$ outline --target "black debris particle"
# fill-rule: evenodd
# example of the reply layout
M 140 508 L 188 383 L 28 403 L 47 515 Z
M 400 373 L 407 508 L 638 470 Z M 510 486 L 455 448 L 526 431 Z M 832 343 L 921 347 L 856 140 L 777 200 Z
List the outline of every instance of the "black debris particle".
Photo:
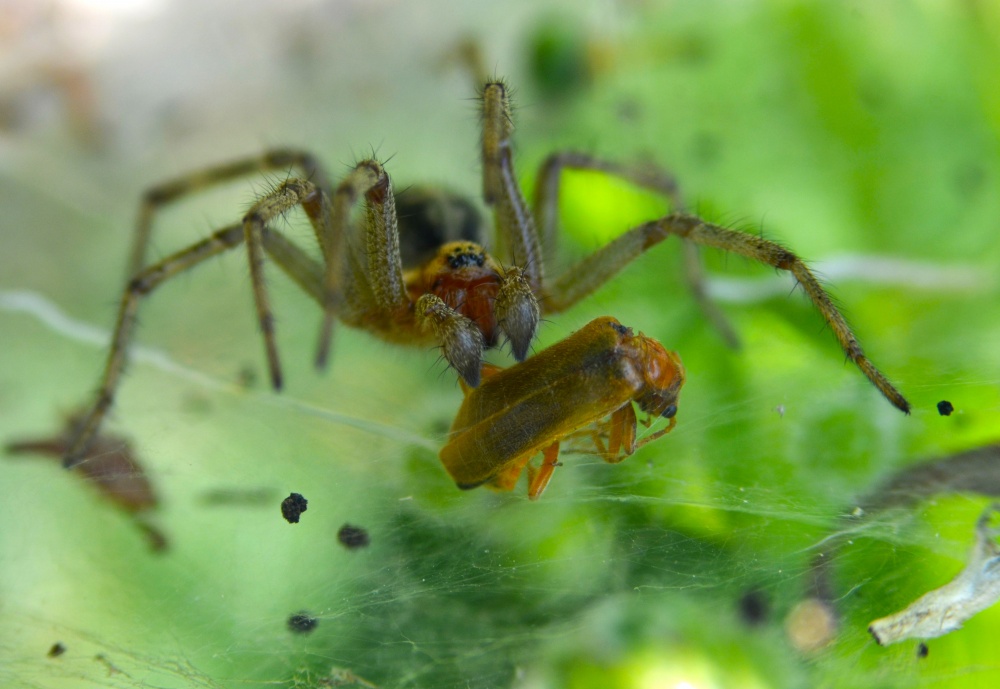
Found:
M 55 658 L 60 656 L 66 652 L 66 648 L 61 642 L 57 642 L 52 645 L 47 654 L 51 658 Z
M 298 523 L 302 513 L 306 511 L 308 502 L 301 494 L 293 492 L 281 502 L 281 512 L 284 519 L 290 523 Z
M 758 589 L 753 589 L 745 593 L 739 600 L 738 607 L 741 619 L 747 624 L 751 626 L 755 626 L 764 623 L 767 619 L 770 607 L 769 601 L 765 593 Z
M 929 650 L 926 644 L 922 642 L 920 642 L 917 647 L 917 657 L 921 659 L 928 657 Z
M 942 416 L 950 416 L 954 410 L 954 406 L 951 402 L 946 400 L 943 400 L 937 403 L 937 407 L 938 413 Z
M 294 633 L 303 634 L 308 634 L 315 630 L 319 620 L 306 611 L 301 611 L 290 616 L 287 623 L 289 630 Z
M 370 543 L 370 538 L 368 533 L 364 528 L 348 524 L 344 524 L 339 530 L 337 536 L 340 543 L 349 549 L 357 549 L 367 547 Z

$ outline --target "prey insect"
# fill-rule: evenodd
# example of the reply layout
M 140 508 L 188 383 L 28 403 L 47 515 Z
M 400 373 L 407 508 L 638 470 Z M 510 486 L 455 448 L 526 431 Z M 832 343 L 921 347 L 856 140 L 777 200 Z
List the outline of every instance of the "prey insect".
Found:
M 512 112 L 507 84 L 491 79 L 481 89 L 483 200 L 492 212 L 497 245 L 512 257 L 506 266 L 485 251 L 483 222 L 472 204 L 452 193 L 431 193 L 414 209 L 398 207 L 386 169 L 375 159 L 362 160 L 335 186 L 314 157 L 304 151 L 282 150 L 191 174 L 149 189 L 141 205 L 128 279 L 98 391 L 65 457 L 66 466 L 76 465 L 98 434 L 120 384 L 140 303 L 163 284 L 219 255 L 241 246 L 246 249 L 257 315 L 273 387 L 280 390 L 283 380 L 270 297 L 264 276 L 267 257 L 318 304 L 323 314 L 315 360 L 319 367 L 327 361 L 335 321 L 366 330 L 387 341 L 415 346 L 439 345 L 445 359 L 471 388 L 479 385 L 483 351 L 506 340 L 515 359 L 524 360 L 542 316 L 568 310 L 604 284 L 635 259 L 670 236 L 679 237 L 689 258 L 697 245 L 715 247 L 791 273 L 829 325 L 848 357 L 892 404 L 908 414 L 909 403 L 865 355 L 848 324 L 805 263 L 781 245 L 755 235 L 715 225 L 686 213 L 674 179 L 663 171 L 632 168 L 576 153 L 558 152 L 547 157 L 539 172 L 533 206 L 527 204 L 514 168 Z M 559 223 L 559 183 L 565 169 L 593 170 L 620 177 L 670 199 L 673 213 L 634 227 L 553 278 L 548 275 L 551 263 L 542 248 L 553 246 Z M 153 218 L 161 208 L 211 186 L 268 170 L 297 170 L 253 204 L 240 221 L 222 228 L 201 241 L 147 266 L 146 257 Z M 319 261 L 284 235 L 274 221 L 299 208 L 311 224 L 319 249 Z M 416 238 L 437 237 L 442 242 L 428 258 L 406 252 Z M 708 314 L 718 323 L 723 320 L 705 297 L 696 269 L 692 267 L 691 286 Z M 360 203 L 365 204 L 364 221 L 356 223 L 352 211 Z
M 474 389 L 463 383 L 465 398 L 439 457 L 459 488 L 470 489 L 485 484 L 500 490 L 512 490 L 524 469 L 528 470 L 528 497 L 536 500 L 545 489 L 557 464 L 561 441 L 581 434 L 592 439 L 597 454 L 607 462 L 617 463 L 634 453 L 636 449 L 668 433 L 676 424 L 677 400 L 686 375 L 678 355 L 642 333 L 637 335 L 612 317 L 601 317 L 529 359 L 505 370 L 484 363 L 482 384 Z M 666 426 L 637 441 L 637 419 L 633 402 L 648 416 L 644 424 L 648 426 L 657 416 L 668 419 Z M 528 462 L 541 451 L 544 459 L 538 469 Z

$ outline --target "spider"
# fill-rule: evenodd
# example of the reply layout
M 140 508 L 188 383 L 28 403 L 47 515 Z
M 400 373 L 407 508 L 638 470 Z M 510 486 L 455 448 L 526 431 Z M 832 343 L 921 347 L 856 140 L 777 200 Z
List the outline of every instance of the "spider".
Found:
M 660 170 L 638 169 L 567 151 L 549 155 L 540 169 L 533 207 L 529 207 L 516 179 L 512 148 L 513 125 L 509 88 L 502 80 L 491 79 L 480 89 L 483 202 L 492 210 L 498 248 L 513 257 L 505 266 L 487 252 L 480 238 L 482 224 L 473 205 L 452 193 L 419 191 L 400 214 L 385 167 L 375 159 L 363 159 L 334 187 L 312 154 L 287 149 L 197 172 L 151 188 L 143 197 L 127 280 L 98 393 L 65 459 L 66 467 L 78 463 L 97 434 L 119 384 L 139 304 L 143 298 L 171 278 L 241 244 L 246 247 L 255 302 L 273 388 L 283 387 L 270 300 L 264 278 L 264 260 L 267 256 L 321 306 L 323 313 L 316 358 L 318 367 L 326 362 L 335 321 L 370 331 L 384 340 L 409 345 L 440 344 L 444 358 L 470 387 L 478 386 L 483 351 L 506 339 L 516 360 L 525 359 L 542 315 L 563 312 L 597 289 L 633 260 L 671 235 L 681 238 L 689 257 L 697 245 L 716 247 L 792 273 L 831 328 L 849 358 L 893 405 L 908 414 L 910 404 L 867 358 L 849 326 L 808 267 L 791 251 L 762 237 L 715 225 L 685 212 L 674 179 Z M 542 247 L 552 245 L 558 223 L 558 199 L 561 174 L 567 168 L 595 170 L 611 174 L 664 195 L 671 201 L 673 213 L 632 228 L 551 280 Z M 153 217 L 162 206 L 216 184 L 263 171 L 294 169 L 301 173 L 278 184 L 253 204 L 241 221 L 215 231 L 205 239 L 147 266 L 145 258 Z M 273 220 L 300 207 L 314 230 L 322 261 L 315 259 L 272 226 Z M 716 322 L 720 318 L 705 298 L 696 275 L 692 281 L 696 297 Z M 366 211 L 361 228 L 352 221 L 352 208 L 363 200 Z M 426 257 L 418 243 L 430 237 L 443 242 Z

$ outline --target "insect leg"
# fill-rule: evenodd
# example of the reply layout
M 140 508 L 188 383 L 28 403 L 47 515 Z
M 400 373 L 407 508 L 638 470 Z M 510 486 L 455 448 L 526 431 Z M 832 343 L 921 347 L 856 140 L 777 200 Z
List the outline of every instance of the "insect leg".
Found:
M 529 479 L 528 496 L 530 500 L 535 500 L 539 498 L 546 487 L 552 476 L 554 470 L 559 464 L 558 460 L 559 452 L 559 442 L 557 441 L 548 446 L 543 452 L 543 460 L 541 465 L 536 469 L 530 466 L 528 467 Z
M 609 446 L 607 454 L 602 454 L 602 459 L 610 463 L 617 463 L 634 453 L 636 446 L 636 428 L 637 420 L 631 400 L 611 415 L 610 424 Z

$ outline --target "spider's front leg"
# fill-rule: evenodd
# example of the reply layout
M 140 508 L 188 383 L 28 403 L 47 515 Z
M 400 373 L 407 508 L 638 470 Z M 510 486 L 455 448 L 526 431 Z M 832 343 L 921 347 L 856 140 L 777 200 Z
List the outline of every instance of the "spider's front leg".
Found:
M 501 284 L 494 305 L 494 314 L 499 328 L 507 337 L 513 355 L 517 361 L 523 361 L 526 357 L 540 319 L 540 306 L 523 269 L 515 265 L 505 269 L 501 278 Z
M 300 205 L 312 225 L 328 266 L 335 264 L 344 222 L 338 224 L 333 217 L 325 191 L 329 188 L 326 174 L 316 159 L 306 151 L 287 149 L 273 149 L 262 154 L 207 168 L 156 185 L 144 192 L 137 219 L 128 271 L 130 277 L 139 274 L 144 267 L 154 219 L 160 209 L 186 197 L 238 178 L 271 170 L 288 170 L 298 168 L 303 176 L 299 178 L 288 178 L 258 200 L 244 218 L 244 238 L 247 243 L 256 304 L 266 345 L 272 384 L 277 390 L 283 384 L 273 332 L 273 319 L 270 313 L 270 301 L 263 285 L 264 234 L 270 220 Z M 279 238 L 277 251 L 287 258 L 285 268 L 299 284 L 310 283 L 315 272 L 313 262 L 294 247 L 282 252 L 288 245 Z M 337 282 L 328 272 L 326 296 L 322 298 L 328 314 L 336 309 L 336 296 L 329 294 L 337 289 Z M 321 367 L 325 361 L 330 328 L 326 327 L 316 364 Z M 314 293 L 314 285 L 309 284 L 305 291 Z
M 559 189 L 563 170 L 572 169 L 597 171 L 620 178 L 660 195 L 668 201 L 673 212 L 684 210 L 684 203 L 674 176 L 656 166 L 627 166 L 575 152 L 560 152 L 550 155 L 542 165 L 537 178 L 533 213 L 529 208 L 518 185 L 514 168 L 511 139 L 513 132 L 512 113 L 508 88 L 502 81 L 486 82 L 481 95 L 483 127 L 482 146 L 484 199 L 492 207 L 500 242 L 512 253 L 515 264 L 523 267 L 522 273 L 530 288 L 544 300 L 546 287 L 543 248 L 552 251 L 557 243 Z M 684 240 L 684 273 L 692 293 L 705 315 L 731 347 L 738 348 L 739 338 L 719 308 L 708 297 L 698 249 L 694 242 Z M 515 357 L 523 359 L 534 333 L 533 325 L 530 332 L 522 331 L 516 336 L 526 341 L 520 355 L 515 347 Z
M 325 251 L 329 242 L 330 223 L 325 192 L 306 179 L 288 179 L 255 204 L 242 223 L 218 230 L 209 237 L 158 262 L 137 270 L 127 284 L 122 297 L 115 328 L 96 398 L 68 441 L 64 465 L 70 468 L 82 461 L 92 443 L 99 438 L 99 430 L 113 402 L 123 372 L 139 306 L 143 299 L 171 278 L 247 241 L 250 246 L 251 267 L 259 314 L 266 337 L 274 384 L 280 387 L 281 377 L 273 335 L 272 318 L 262 275 L 263 252 L 267 252 L 309 295 L 326 305 L 322 269 L 312 258 L 281 235 L 267 230 L 267 222 L 297 205 L 302 205 Z M 304 165 L 311 159 L 304 155 L 276 152 L 261 158 L 253 158 L 188 176 L 157 187 L 147 193 L 138 228 L 133 261 L 144 258 L 153 211 L 158 206 L 258 167 L 283 163 L 288 155 Z
M 508 87 L 501 81 L 486 82 L 481 95 L 483 126 L 482 144 L 483 190 L 484 199 L 493 211 L 495 224 L 502 248 L 511 252 L 514 264 L 504 271 L 502 286 L 497 296 L 494 311 L 499 326 L 511 343 L 512 353 L 519 362 L 526 357 L 540 318 L 540 308 L 536 295 L 541 292 L 544 282 L 544 257 L 534 218 L 523 196 L 515 174 L 511 144 L 513 126 Z
M 911 405 L 867 357 L 849 325 L 807 265 L 791 251 L 774 242 L 755 235 L 726 228 L 706 222 L 695 216 L 682 213 L 674 213 L 658 220 L 646 223 L 628 231 L 570 268 L 546 289 L 542 303 L 543 312 L 553 313 L 565 310 L 601 286 L 637 257 L 672 235 L 700 245 L 722 249 L 792 274 L 831 328 L 845 353 L 869 380 L 895 407 L 908 414 Z
M 95 439 L 105 416 L 113 404 L 116 391 L 123 371 L 140 301 L 167 280 L 211 258 L 239 245 L 243 240 L 242 226 L 234 225 L 218 231 L 209 237 L 141 271 L 129 281 L 122 298 L 114 334 L 95 402 L 76 427 L 67 444 L 69 448 L 64 459 L 64 467 L 71 468 L 80 462 Z
M 281 184 L 273 191 L 256 202 L 244 216 L 242 224 L 245 242 L 247 247 L 251 280 L 259 323 L 264 340 L 272 385 L 275 390 L 281 389 L 283 380 L 274 329 L 274 318 L 264 276 L 265 235 L 269 224 L 272 220 L 283 215 L 295 207 L 301 205 L 308 210 L 315 205 L 325 206 L 324 193 L 306 180 L 291 179 Z M 322 246 L 326 249 L 327 238 L 314 222 Z
M 482 332 L 477 324 L 451 307 L 435 294 L 425 293 L 415 303 L 415 315 L 417 324 L 421 329 L 432 332 L 434 337 L 441 344 L 443 356 L 469 386 L 478 387 L 480 380 L 480 369 L 483 351 L 485 347 Z
M 471 242 L 460 241 L 447 244 L 421 269 L 403 272 L 396 205 L 389 176 L 376 160 L 366 160 L 359 163 L 349 177 L 338 187 L 333 200 L 333 223 L 346 227 L 350 207 L 363 197 L 365 204 L 365 221 L 360 242 L 343 248 L 342 257 L 328 260 L 327 282 L 330 295 L 339 295 L 339 317 L 347 324 L 372 331 L 388 340 L 412 345 L 432 340 L 441 345 L 446 360 L 472 386 L 478 385 L 481 357 L 486 344 L 480 325 L 461 311 L 465 295 L 456 276 L 480 258 L 481 248 Z M 450 298 L 445 300 L 436 290 Z
M 557 235 L 559 227 L 559 200 L 562 174 L 565 169 L 594 171 L 624 180 L 661 196 L 668 201 L 670 213 L 684 212 L 686 206 L 674 175 L 656 165 L 625 165 L 577 152 L 565 151 L 550 154 L 541 166 L 537 176 L 533 206 L 536 226 L 539 230 L 550 261 L 557 244 Z M 730 348 L 738 349 L 740 344 L 738 335 L 719 307 L 708 295 L 704 271 L 698 247 L 694 242 L 684 239 L 682 244 L 683 258 L 683 273 L 689 289 L 701 310 Z
M 525 200 L 517 180 L 514 168 L 511 138 L 513 130 L 511 105 L 507 85 L 501 81 L 492 81 L 485 85 L 481 96 L 483 126 L 482 143 L 483 193 L 485 202 L 492 208 L 499 239 L 505 244 L 504 249 L 511 252 L 514 264 L 521 269 L 528 284 L 538 294 L 544 283 L 544 260 L 541 243 L 533 216 Z
M 152 233 L 153 221 L 161 209 L 187 197 L 239 178 L 270 171 L 289 171 L 294 168 L 299 170 L 302 178 L 307 179 L 321 189 L 329 189 L 326 173 L 313 155 L 305 151 L 289 149 L 272 149 L 261 155 L 245 158 L 196 171 L 158 184 L 150 188 L 143 194 L 133 234 L 133 241 L 127 273 L 128 277 L 135 275 L 147 265 L 146 256 Z

